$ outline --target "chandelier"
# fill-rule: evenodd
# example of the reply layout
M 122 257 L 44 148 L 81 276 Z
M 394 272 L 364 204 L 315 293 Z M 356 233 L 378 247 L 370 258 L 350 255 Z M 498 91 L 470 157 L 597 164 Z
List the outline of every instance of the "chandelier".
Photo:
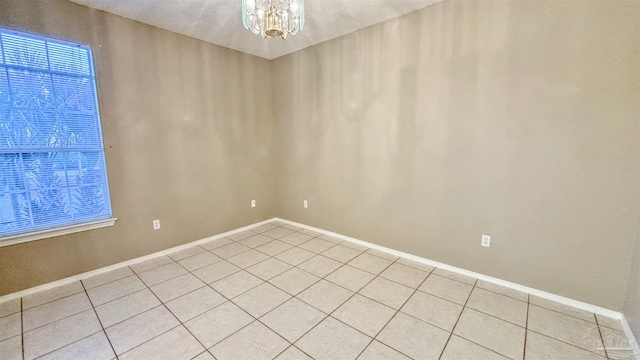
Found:
M 280 37 L 285 40 L 288 35 L 294 35 L 300 30 L 304 29 L 304 0 L 243 0 L 242 5 L 242 18 L 244 27 L 251 30 L 255 34 L 260 34 L 263 38 L 270 37 Z

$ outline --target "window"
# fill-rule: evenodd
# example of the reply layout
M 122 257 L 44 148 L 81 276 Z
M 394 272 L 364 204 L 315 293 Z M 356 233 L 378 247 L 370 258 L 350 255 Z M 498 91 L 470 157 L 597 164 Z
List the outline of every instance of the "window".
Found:
M 108 188 L 91 50 L 84 46 L 0 28 L 0 241 L 28 235 L 75 228 L 81 225 L 100 224 L 112 218 Z

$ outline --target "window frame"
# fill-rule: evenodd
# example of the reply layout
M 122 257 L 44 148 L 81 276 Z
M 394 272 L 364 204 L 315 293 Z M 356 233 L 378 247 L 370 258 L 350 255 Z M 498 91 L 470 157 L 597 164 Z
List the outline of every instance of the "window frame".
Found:
M 114 217 L 109 186 L 108 172 L 106 160 L 106 152 L 104 146 L 104 137 L 102 129 L 102 119 L 100 113 L 95 65 L 92 48 L 85 44 L 18 30 L 0 25 L 0 32 L 15 36 L 44 41 L 46 46 L 47 42 L 74 47 L 80 47 L 87 52 L 88 75 L 81 76 L 89 79 L 93 93 L 94 113 L 97 118 L 97 129 L 99 136 L 99 151 L 89 150 L 98 153 L 102 157 L 104 181 L 101 182 L 108 208 L 108 215 L 81 220 L 75 222 L 71 221 L 46 228 L 33 228 L 22 232 L 0 236 L 0 248 L 6 246 L 59 236 L 96 229 L 113 226 L 118 219 Z M 52 76 L 56 74 L 57 70 L 52 70 L 49 65 L 46 69 L 41 69 L 8 64 L 3 60 L 2 64 L 3 70 L 7 71 L 7 77 L 10 68 L 21 68 L 46 73 Z M 58 151 L 49 151 L 52 152 L 64 153 L 79 152 L 77 149 L 61 147 Z M 23 147 L 11 153 L 22 154 L 34 153 Z M 47 64 L 51 63 L 47 50 Z M 4 48 L 0 55 L 4 60 Z M 56 75 L 71 75 L 64 72 Z M 35 152 L 45 153 L 43 150 Z M 28 186 L 25 191 L 30 192 Z M 11 108 L 16 107 L 11 104 Z M 22 172 L 22 177 L 26 173 Z

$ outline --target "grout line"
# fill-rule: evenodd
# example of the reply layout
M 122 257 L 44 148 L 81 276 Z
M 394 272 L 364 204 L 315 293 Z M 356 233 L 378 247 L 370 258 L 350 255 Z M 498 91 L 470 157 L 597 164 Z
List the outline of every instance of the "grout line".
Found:
M 21 339 L 22 355 L 22 359 L 25 359 L 25 355 L 24 338 L 25 331 L 24 330 L 24 325 L 23 298 L 20 298 L 20 307 L 21 327 Z
M 469 300 L 473 291 L 475 288 L 478 281 L 476 280 L 473 285 L 472 290 L 470 291 L 466 301 L 453 327 L 450 332 L 450 334 L 438 358 L 440 360 L 442 357 L 446 348 L 447 348 L 449 342 L 451 338 L 454 334 L 454 331 L 457 326 L 458 323 L 461 318 L 465 308 L 466 308 Z
M 107 334 L 101 319 L 99 317 L 91 299 L 88 294 L 86 288 L 85 288 L 83 283 L 80 281 L 82 287 L 84 291 L 84 293 L 88 300 L 91 305 L 91 307 L 99 323 L 102 330 L 102 332 L 107 339 L 112 350 L 114 355 L 117 357 L 117 354 L 113 345 Z
M 525 335 L 523 349 L 523 359 L 526 359 L 526 349 L 527 345 L 528 329 L 529 311 L 530 301 L 530 295 L 528 295 L 527 298 L 527 309 L 525 323 Z
M 594 314 L 593 314 L 596 324 L 596 326 L 598 330 L 598 334 L 600 335 L 600 339 L 604 353 L 606 358 L 609 358 L 608 354 L 604 341 L 603 335 L 599 325 L 598 322 L 597 316 Z

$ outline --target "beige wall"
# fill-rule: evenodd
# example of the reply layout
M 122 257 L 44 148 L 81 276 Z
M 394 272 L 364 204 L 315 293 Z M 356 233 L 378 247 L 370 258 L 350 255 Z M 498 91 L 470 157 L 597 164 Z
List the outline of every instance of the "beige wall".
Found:
M 470 270 L 613 309 L 622 308 L 639 215 L 640 160 L 640 1 L 446 1 L 425 9 L 277 59 L 272 63 L 275 120 L 278 133 L 278 216 L 312 225 Z M 480 247 L 481 234 L 492 235 L 492 248 Z M 309 200 L 309 209 L 302 209 L 303 198 Z
M 271 112 L 270 83 L 270 62 L 136 22 L 61 0 L 0 0 L 0 25 L 84 43 L 93 49 L 113 212 L 120 220 L 113 227 L 0 248 L 0 295 L 9 293 L 158 251 L 263 220 L 274 216 L 273 121 Z M 162 230 L 152 231 L 152 219 L 161 219 Z M 251 199 L 257 199 L 258 207 L 252 210 L 249 205 Z
M 639 233 L 637 242 L 633 254 L 632 266 L 629 275 L 629 279 L 625 302 L 623 310 L 627 321 L 636 337 L 640 336 L 640 231 Z

